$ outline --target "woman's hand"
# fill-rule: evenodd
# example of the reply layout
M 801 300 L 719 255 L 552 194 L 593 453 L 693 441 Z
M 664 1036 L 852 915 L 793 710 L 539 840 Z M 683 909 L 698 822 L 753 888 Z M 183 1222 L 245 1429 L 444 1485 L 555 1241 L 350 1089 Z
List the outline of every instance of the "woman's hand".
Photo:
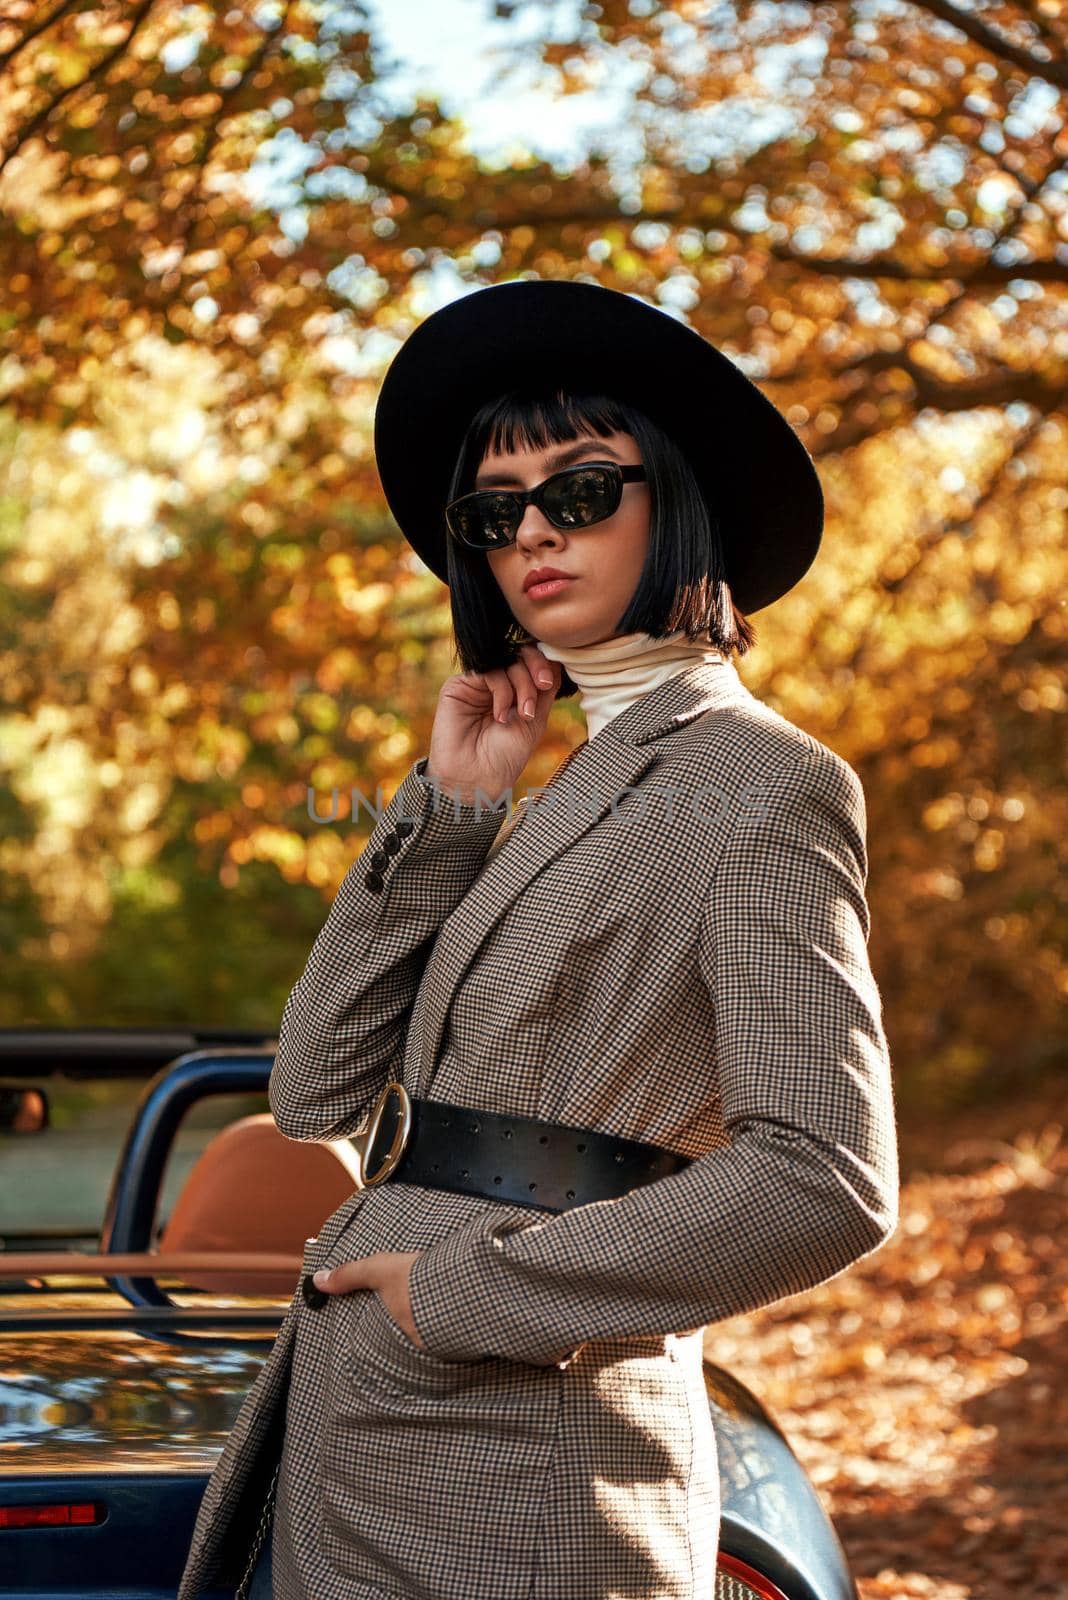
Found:
M 409 1252 L 378 1252 L 366 1257 L 348 1262 L 329 1270 L 321 1269 L 312 1276 L 315 1286 L 329 1293 L 348 1293 L 355 1289 L 370 1288 L 378 1293 L 390 1315 L 417 1348 L 425 1348 L 425 1343 L 420 1336 L 413 1321 L 408 1288 L 409 1273 L 422 1251 Z
M 489 804 L 511 789 L 541 739 L 562 678 L 561 664 L 548 660 L 534 643 L 519 646 L 519 660 L 505 668 L 451 676 L 441 688 L 424 777 L 436 781 L 445 797 L 471 805 L 479 788 Z M 529 704 L 533 712 L 528 717 L 522 708 Z

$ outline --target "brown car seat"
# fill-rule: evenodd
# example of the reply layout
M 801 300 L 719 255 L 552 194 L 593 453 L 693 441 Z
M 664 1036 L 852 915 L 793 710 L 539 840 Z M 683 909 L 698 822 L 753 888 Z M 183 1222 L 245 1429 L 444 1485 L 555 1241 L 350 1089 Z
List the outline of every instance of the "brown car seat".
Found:
M 319 1143 L 295 1142 L 282 1136 L 269 1112 L 238 1119 L 214 1135 L 194 1164 L 158 1240 L 158 1250 L 236 1251 L 293 1253 L 299 1260 L 306 1239 L 315 1235 L 323 1222 L 361 1185 L 358 1152 L 349 1138 Z M 218 1293 L 290 1297 L 297 1279 L 267 1274 L 246 1275 L 234 1271 L 189 1273 L 184 1279 L 190 1286 Z

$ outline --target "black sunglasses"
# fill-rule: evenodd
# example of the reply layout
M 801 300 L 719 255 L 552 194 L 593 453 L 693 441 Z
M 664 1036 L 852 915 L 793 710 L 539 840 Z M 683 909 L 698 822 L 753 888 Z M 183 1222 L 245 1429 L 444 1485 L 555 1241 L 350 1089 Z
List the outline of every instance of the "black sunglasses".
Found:
M 584 528 L 610 517 L 620 505 L 624 483 L 643 481 L 646 477 L 645 467 L 610 463 L 584 463 L 554 473 L 530 490 L 486 490 L 469 493 L 448 504 L 444 513 L 448 530 L 459 543 L 484 553 L 514 544 L 527 504 L 534 503 L 553 526 L 562 529 Z

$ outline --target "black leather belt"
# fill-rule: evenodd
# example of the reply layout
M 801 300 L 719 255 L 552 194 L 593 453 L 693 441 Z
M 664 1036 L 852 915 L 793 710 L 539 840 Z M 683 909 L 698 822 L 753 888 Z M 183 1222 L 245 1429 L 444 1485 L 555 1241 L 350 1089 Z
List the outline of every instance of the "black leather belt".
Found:
M 382 1090 L 368 1123 L 361 1160 L 362 1183 L 367 1188 L 389 1180 L 472 1194 L 558 1213 L 595 1200 L 620 1197 L 634 1188 L 685 1169 L 692 1159 L 650 1143 L 556 1122 L 484 1111 L 436 1100 L 411 1098 L 401 1083 L 393 1081 Z

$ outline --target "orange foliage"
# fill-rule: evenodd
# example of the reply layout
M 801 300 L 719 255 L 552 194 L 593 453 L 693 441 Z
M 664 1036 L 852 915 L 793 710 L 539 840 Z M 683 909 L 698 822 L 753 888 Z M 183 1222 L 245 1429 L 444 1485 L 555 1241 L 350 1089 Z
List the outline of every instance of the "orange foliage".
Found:
M 11 953 L 2 1021 L 245 1020 L 271 1026 L 367 824 L 318 825 L 307 812 L 308 789 L 390 793 L 428 742 L 438 687 L 454 666 L 445 589 L 413 558 L 385 511 L 368 442 L 382 365 L 432 302 L 429 272 L 445 266 L 462 288 L 525 274 L 585 278 L 643 296 L 686 318 L 761 383 L 817 459 L 828 499 L 824 550 L 799 589 L 756 623 L 760 644 L 740 669 L 753 690 L 836 748 L 860 770 L 868 798 L 873 958 L 903 1094 L 945 1106 L 1064 1061 L 1066 962 L 1064 685 L 1068 215 L 1062 99 L 1068 43 L 1057 8 L 999 4 L 968 12 L 923 2 L 870 17 L 849 6 L 718 8 L 715 31 L 692 0 L 591 6 L 571 42 L 546 27 L 542 61 L 568 93 L 640 65 L 626 119 L 568 171 L 533 155 L 481 160 L 432 100 L 391 115 L 378 102 L 375 39 L 357 10 L 275 0 L 197 7 L 166 0 L 24 3 L 0 21 L 0 444 L 2 907 Z M 582 731 L 566 703 L 523 783 L 541 783 Z

